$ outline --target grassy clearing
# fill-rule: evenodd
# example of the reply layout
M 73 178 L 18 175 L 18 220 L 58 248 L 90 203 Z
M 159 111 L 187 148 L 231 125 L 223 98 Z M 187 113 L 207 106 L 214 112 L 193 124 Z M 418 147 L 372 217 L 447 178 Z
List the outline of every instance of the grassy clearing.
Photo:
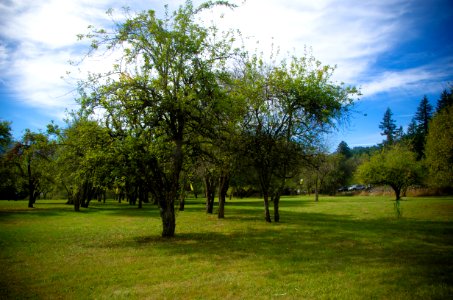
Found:
M 88 298 L 213 299 L 292 299 L 296 298 L 361 299 L 365 298 L 392 299 L 445 299 L 453 297 L 453 197 L 435 198 L 409 198 L 402 202 L 403 219 L 395 219 L 391 197 L 323 197 L 318 204 L 306 197 L 283 198 L 281 205 L 281 223 L 266 224 L 263 219 L 262 201 L 258 199 L 244 199 L 227 202 L 225 220 L 205 214 L 202 200 L 189 200 L 185 210 L 177 215 L 177 237 L 170 240 L 160 238 L 161 222 L 156 207 L 149 205 L 140 210 L 127 204 L 97 203 L 79 213 L 75 213 L 61 201 L 38 201 L 35 209 L 28 209 L 25 202 L 0 201 L 0 283 L 0 298 L 55 298 L 84 299 Z

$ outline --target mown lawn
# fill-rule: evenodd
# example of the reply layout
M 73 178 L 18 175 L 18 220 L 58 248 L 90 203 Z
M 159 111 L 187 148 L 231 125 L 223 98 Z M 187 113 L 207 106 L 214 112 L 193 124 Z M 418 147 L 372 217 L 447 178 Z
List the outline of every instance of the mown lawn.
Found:
M 184 212 L 179 212 L 177 218 L 177 236 L 172 239 L 160 239 L 161 223 L 156 206 L 148 205 L 141 209 L 111 202 L 105 204 L 94 202 L 89 209 L 76 213 L 62 201 L 38 201 L 35 209 L 28 209 L 25 201 L 0 201 L 0 299 L 47 298 L 84 299 L 144 299 L 410 299 L 453 299 L 453 197 L 408 198 L 402 202 L 403 219 L 396 219 L 390 197 L 321 197 L 319 204 L 307 197 L 283 197 L 281 204 L 281 223 L 265 224 L 263 216 L 261 199 L 239 199 L 227 202 L 225 220 L 218 220 L 216 216 L 204 214 L 203 199 L 190 199 Z

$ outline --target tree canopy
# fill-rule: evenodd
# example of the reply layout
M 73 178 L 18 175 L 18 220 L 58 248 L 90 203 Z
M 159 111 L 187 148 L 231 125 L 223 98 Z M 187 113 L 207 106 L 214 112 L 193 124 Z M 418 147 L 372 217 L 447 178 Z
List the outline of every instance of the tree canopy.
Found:
M 429 125 L 429 132 L 427 136 L 425 153 L 426 155 L 426 162 L 429 172 L 428 180 L 431 185 L 438 187 L 453 187 L 453 109 L 451 105 L 445 107 L 433 117 Z
M 371 156 L 369 160 L 360 165 L 357 171 L 358 178 L 364 182 L 370 184 L 378 184 L 389 185 L 394 191 L 396 200 L 399 200 L 401 196 L 401 191 L 405 188 L 420 181 L 421 177 L 421 166 L 419 162 L 417 162 L 415 154 L 406 147 L 402 145 L 396 145 L 389 148 L 385 148 L 379 152 Z
M 228 82 L 228 74 L 226 70 L 226 60 L 233 55 L 231 40 L 215 38 L 217 31 L 214 27 L 204 28 L 195 22 L 195 17 L 201 10 L 217 5 L 230 5 L 226 2 L 209 2 L 195 8 L 189 0 L 171 14 L 167 13 L 166 18 L 159 18 L 154 11 L 150 10 L 128 18 L 122 23 L 117 25 L 113 33 L 103 29 L 95 30 L 85 37 L 92 39 L 92 51 L 103 47 L 107 50 L 122 49 L 122 55 L 109 73 L 92 76 L 89 81 L 84 83 L 85 90 L 91 90 L 80 101 L 86 111 L 93 111 L 101 107 L 104 113 L 103 120 L 113 135 L 133 146 L 129 149 L 132 164 L 141 168 L 137 171 L 144 174 L 149 172 L 150 179 L 146 182 L 158 202 L 163 224 L 163 236 L 169 237 L 174 235 L 175 225 L 174 202 L 178 195 L 180 176 L 186 156 L 194 152 L 197 145 L 212 134 L 215 118 L 229 105 L 221 103 L 228 100 L 225 87 Z

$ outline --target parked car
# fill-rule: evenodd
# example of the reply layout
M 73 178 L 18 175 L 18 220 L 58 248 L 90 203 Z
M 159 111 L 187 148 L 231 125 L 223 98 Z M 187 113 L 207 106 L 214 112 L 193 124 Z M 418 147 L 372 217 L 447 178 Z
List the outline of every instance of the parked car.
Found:
M 365 190 L 366 188 L 366 186 L 362 185 L 354 184 L 356 185 L 351 185 L 348 189 L 348 191 L 356 191 Z
M 344 192 L 348 191 L 348 187 L 347 186 L 343 186 L 341 187 L 336 191 L 340 192 Z

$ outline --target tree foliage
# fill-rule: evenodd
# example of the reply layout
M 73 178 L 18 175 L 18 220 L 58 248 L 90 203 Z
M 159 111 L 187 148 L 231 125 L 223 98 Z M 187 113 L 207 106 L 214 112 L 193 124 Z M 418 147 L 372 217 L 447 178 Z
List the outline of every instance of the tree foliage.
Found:
M 86 109 L 94 111 L 98 107 L 103 108 L 105 122 L 112 133 L 131 145 L 132 157 L 138 158 L 131 164 L 142 167 L 150 173 L 149 187 L 153 195 L 157 199 L 163 224 L 162 236 L 169 237 L 174 236 L 175 226 L 174 204 L 179 192 L 180 176 L 186 156 L 196 151 L 197 145 L 206 137 L 211 136 L 213 127 L 216 123 L 214 117 L 227 106 L 221 104 L 226 97 L 223 87 L 229 76 L 225 69 L 227 58 L 232 55 L 231 40 L 226 38 L 216 39 L 217 30 L 213 27 L 205 28 L 195 23 L 195 17 L 200 10 L 217 5 L 229 5 L 225 2 L 210 2 L 197 8 L 189 1 L 178 9 L 164 18 L 158 18 L 152 10 L 130 17 L 123 23 L 118 25 L 112 34 L 103 29 L 97 30 L 86 37 L 93 39 L 93 50 L 104 47 L 108 50 L 115 49 L 123 49 L 121 58 L 110 73 L 92 77 L 90 82 L 91 92 L 83 99 L 82 104 Z
M 437 103 L 436 109 L 436 113 L 440 112 L 441 111 L 445 108 L 448 107 L 452 107 L 453 103 L 453 88 L 450 88 L 449 92 L 446 88 L 442 93 Z
M 402 190 L 416 183 L 420 182 L 421 178 L 421 165 L 416 159 L 415 154 L 406 147 L 402 145 L 396 145 L 389 148 L 385 148 L 381 151 L 371 156 L 370 160 L 360 165 L 357 171 L 357 177 L 363 182 L 369 184 L 381 184 L 390 186 L 394 191 L 396 200 L 400 199 Z
M 394 144 L 396 136 L 396 125 L 395 120 L 391 118 L 393 114 L 390 108 L 387 108 L 387 109 L 384 115 L 383 119 L 378 127 L 382 130 L 381 135 L 386 136 L 386 140 L 382 143 L 387 146 L 392 145 Z
M 417 159 L 421 160 L 424 156 L 426 136 L 427 136 L 429 128 L 429 122 L 433 115 L 433 108 L 428 99 L 425 95 L 420 102 L 415 114 L 409 126 L 408 130 L 407 137 L 411 146 L 413 150 L 417 155 Z
M 429 172 L 428 181 L 432 186 L 439 187 L 453 187 L 453 109 L 451 105 L 445 107 L 433 117 L 429 125 L 429 132 L 426 141 L 426 148 L 425 152 L 426 156 L 426 162 Z
M 341 141 L 337 147 L 335 153 L 342 155 L 347 159 L 351 158 L 353 154 L 350 148 L 346 142 L 345 141 Z
M 47 134 L 39 132 L 33 132 L 27 129 L 24 134 L 21 141 L 15 143 L 14 145 L 7 154 L 8 158 L 14 167 L 15 175 L 22 183 L 18 184 L 26 189 L 29 196 L 28 207 L 32 208 L 39 195 L 48 191 L 53 180 L 53 165 L 50 163 L 54 156 L 55 150 L 55 143 L 49 139 Z
M 87 208 L 91 200 L 104 194 L 106 189 L 112 186 L 112 177 L 113 171 L 112 170 L 120 166 L 120 156 L 112 154 L 111 139 L 107 132 L 106 128 L 101 126 L 95 121 L 82 118 L 75 118 L 59 135 L 55 162 L 56 166 L 56 178 L 59 184 L 66 192 L 68 200 L 68 204 L 73 204 L 75 211 L 79 211 L 81 206 Z
M 240 95 L 246 99 L 247 110 L 243 124 L 243 134 L 245 150 L 245 155 L 251 162 L 256 171 L 264 201 L 265 220 L 270 223 L 269 204 L 270 199 L 274 204 L 274 220 L 279 221 L 278 205 L 286 179 L 293 177 L 298 169 L 300 159 L 304 154 L 313 152 L 319 142 L 319 137 L 334 126 L 334 120 L 338 120 L 348 108 L 352 101 L 352 97 L 358 92 L 353 88 L 334 84 L 331 80 L 333 68 L 323 65 L 310 56 L 300 58 L 292 57 L 288 62 L 284 60 L 279 63 L 270 64 L 257 56 L 251 56 L 245 63 L 238 81 Z

